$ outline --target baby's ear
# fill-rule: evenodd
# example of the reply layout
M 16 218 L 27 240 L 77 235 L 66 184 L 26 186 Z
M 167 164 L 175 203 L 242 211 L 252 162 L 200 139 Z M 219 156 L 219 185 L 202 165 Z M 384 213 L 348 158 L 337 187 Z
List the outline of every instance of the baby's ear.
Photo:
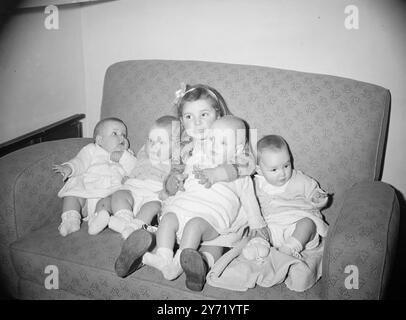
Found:
M 95 139 L 96 144 L 99 145 L 100 145 L 100 144 L 102 140 L 102 136 L 98 135 L 97 135 Z

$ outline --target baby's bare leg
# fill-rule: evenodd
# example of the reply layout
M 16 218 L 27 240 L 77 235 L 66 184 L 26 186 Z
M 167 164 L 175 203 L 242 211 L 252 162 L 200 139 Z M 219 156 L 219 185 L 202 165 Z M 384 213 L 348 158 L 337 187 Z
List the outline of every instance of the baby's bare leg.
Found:
M 140 210 L 136 216 L 136 218 L 141 220 L 145 223 L 147 224 L 151 224 L 151 223 L 154 218 L 159 212 L 161 209 L 161 202 L 157 201 L 150 201 L 141 206 Z
M 312 219 L 308 218 L 303 218 L 296 223 L 296 226 L 294 231 L 292 235 L 292 237 L 296 238 L 302 245 L 304 247 L 311 240 L 315 237 L 316 233 L 316 226 Z
M 203 219 L 198 217 L 199 218 L 194 218 L 189 221 L 188 222 L 185 227 L 183 233 L 180 245 L 180 249 L 188 248 L 197 249 L 200 245 L 202 241 L 207 241 L 216 238 L 219 234 L 207 221 Z
M 100 212 L 101 210 L 105 210 L 110 213 L 112 212 L 112 203 L 111 205 L 112 200 L 112 196 L 108 196 L 108 197 L 103 198 L 98 201 L 95 208 L 96 212 Z
M 130 191 L 126 190 L 119 190 L 114 193 L 111 197 L 111 205 L 113 213 L 115 213 L 119 211 L 120 210 L 124 209 L 132 211 L 134 203 L 134 200 L 132 195 Z
M 63 198 L 63 212 L 65 212 L 73 210 L 79 212 L 77 213 L 81 213 L 82 208 L 84 207 L 85 203 L 86 200 L 83 198 L 71 196 L 67 196 Z

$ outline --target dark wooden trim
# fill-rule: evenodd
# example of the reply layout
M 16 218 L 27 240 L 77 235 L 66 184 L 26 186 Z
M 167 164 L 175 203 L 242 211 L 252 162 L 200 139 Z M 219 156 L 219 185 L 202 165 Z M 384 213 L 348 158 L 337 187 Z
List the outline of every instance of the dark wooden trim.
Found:
M 79 137 L 83 137 L 83 131 L 82 126 L 81 119 L 85 118 L 85 114 L 76 114 L 62 120 L 33 131 L 11 140 L 0 144 L 0 157 L 17 150 L 40 142 L 49 141 L 68 138 Z

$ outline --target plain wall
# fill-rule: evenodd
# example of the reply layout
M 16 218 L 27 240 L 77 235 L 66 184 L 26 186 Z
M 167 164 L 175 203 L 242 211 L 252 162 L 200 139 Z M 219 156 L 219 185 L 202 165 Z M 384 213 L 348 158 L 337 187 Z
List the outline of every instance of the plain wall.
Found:
M 85 94 L 84 71 L 80 12 L 77 7 L 59 8 L 59 29 L 47 30 L 44 25 L 46 15 L 43 8 L 17 10 L 11 19 L 0 32 L 0 143 L 7 141 L 77 113 L 85 113 Z
M 282 1 L 262 0 L 207 0 L 203 1 L 181 0 L 119 0 L 90 5 L 72 7 L 60 11 L 60 30 L 53 32 L 43 29 L 43 12 L 20 13 L 7 28 L 9 34 L 0 38 L 0 103 L 1 107 L 0 138 L 4 141 L 63 117 L 79 112 L 86 113 L 84 134 L 91 137 L 92 129 L 99 118 L 104 74 L 108 66 L 117 61 L 131 59 L 171 59 L 198 60 L 259 65 L 316 73 L 336 75 L 376 84 L 390 89 L 392 96 L 392 108 L 383 179 L 406 195 L 406 130 L 403 124 L 406 120 L 406 58 L 406 18 L 405 1 L 393 0 L 328 0 L 286 0 Z M 356 5 L 359 10 L 359 30 L 347 30 L 344 26 L 346 5 Z

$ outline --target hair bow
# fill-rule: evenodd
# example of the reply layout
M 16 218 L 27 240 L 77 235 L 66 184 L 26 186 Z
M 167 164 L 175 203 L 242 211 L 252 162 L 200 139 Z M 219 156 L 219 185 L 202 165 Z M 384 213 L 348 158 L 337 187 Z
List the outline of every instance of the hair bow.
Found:
M 181 84 L 181 88 L 175 92 L 175 97 L 174 104 L 177 105 L 183 97 L 185 95 L 186 91 L 186 87 L 187 87 L 186 83 L 182 82 Z

